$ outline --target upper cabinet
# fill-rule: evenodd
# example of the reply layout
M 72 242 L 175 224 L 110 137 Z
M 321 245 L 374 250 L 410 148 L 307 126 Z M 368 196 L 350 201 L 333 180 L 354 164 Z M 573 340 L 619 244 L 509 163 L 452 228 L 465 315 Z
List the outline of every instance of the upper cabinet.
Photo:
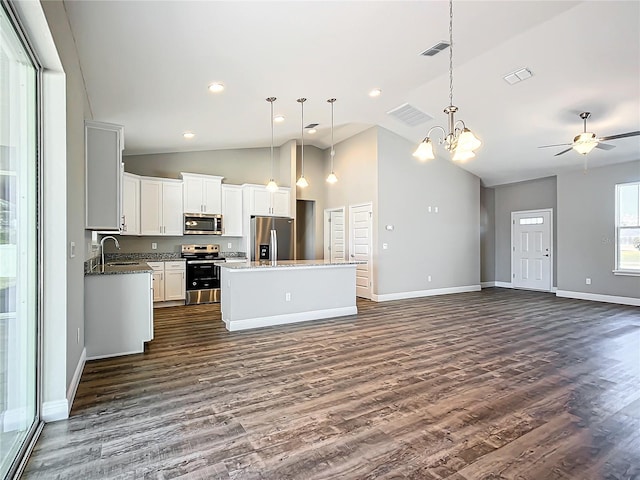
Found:
M 183 235 L 183 186 L 181 181 L 177 180 L 145 177 L 141 177 L 140 184 L 140 222 L 142 235 L 166 235 L 179 236 Z
M 110 230 L 117 231 L 121 230 L 122 212 L 122 152 L 124 148 L 124 128 L 119 125 L 90 121 L 85 121 L 85 161 L 86 183 L 85 187 L 86 197 L 86 228 L 92 230 Z
M 275 192 L 269 192 L 264 185 L 243 185 L 244 191 L 244 200 L 246 203 L 246 210 L 249 215 L 279 216 L 290 217 L 290 188 L 286 187 L 281 187 Z
M 122 191 L 122 218 L 121 235 L 140 235 L 140 177 L 126 172 L 123 174 Z
M 222 202 L 223 228 L 223 236 L 230 236 L 241 237 L 243 234 L 243 223 L 242 219 L 243 207 L 243 195 L 241 186 L 224 184 L 221 186 Z
M 184 213 L 197 213 L 222 214 L 221 195 L 221 184 L 223 177 L 207 175 L 187 173 L 181 173 L 183 180 L 183 208 Z

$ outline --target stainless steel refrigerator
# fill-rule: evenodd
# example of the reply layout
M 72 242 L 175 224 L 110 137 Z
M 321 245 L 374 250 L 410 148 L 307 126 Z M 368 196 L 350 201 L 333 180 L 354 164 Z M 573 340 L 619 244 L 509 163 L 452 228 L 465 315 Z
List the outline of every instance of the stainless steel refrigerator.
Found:
M 251 261 L 261 261 L 294 260 L 294 219 L 286 217 L 251 216 L 251 235 L 250 239 L 251 257 Z

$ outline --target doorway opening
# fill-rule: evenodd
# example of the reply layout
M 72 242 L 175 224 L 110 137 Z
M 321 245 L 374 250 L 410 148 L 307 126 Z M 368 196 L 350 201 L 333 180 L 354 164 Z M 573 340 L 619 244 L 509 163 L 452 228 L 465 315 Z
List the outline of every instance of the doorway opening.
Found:
M 315 259 L 315 229 L 316 207 L 316 202 L 312 200 L 296 200 L 296 253 L 296 258 L 302 260 L 311 260 Z

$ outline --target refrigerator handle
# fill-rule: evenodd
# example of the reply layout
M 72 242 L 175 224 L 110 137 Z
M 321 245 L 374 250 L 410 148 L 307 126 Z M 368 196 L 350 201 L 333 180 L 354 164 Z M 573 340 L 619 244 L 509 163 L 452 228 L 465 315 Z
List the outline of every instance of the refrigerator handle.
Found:
M 275 266 L 277 259 L 278 246 L 277 241 L 277 231 L 273 228 L 270 233 L 271 237 L 271 261 Z

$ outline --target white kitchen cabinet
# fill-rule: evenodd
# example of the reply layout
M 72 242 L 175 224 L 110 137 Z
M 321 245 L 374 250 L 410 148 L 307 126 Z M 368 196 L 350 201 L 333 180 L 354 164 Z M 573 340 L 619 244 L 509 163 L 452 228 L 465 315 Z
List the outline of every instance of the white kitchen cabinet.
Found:
M 140 235 L 140 177 L 126 172 L 123 174 L 122 191 L 122 225 L 120 231 L 121 235 Z
M 269 192 L 265 186 L 257 185 L 248 185 L 243 185 L 244 191 L 244 199 L 246 203 L 246 209 L 249 215 L 281 216 L 290 217 L 290 188 L 286 187 L 281 187 L 275 192 Z
M 183 179 L 183 213 L 197 213 L 218 214 L 222 213 L 221 196 L 221 184 L 223 177 L 182 172 L 181 175 Z
M 95 359 L 144 352 L 144 343 L 153 339 L 153 315 L 151 275 L 147 272 L 107 275 L 85 275 L 85 343 L 87 359 Z
M 186 271 L 186 265 L 184 261 L 157 261 L 155 262 L 146 262 L 153 270 L 153 302 L 176 301 L 180 301 L 185 299 Z
M 141 177 L 140 184 L 140 225 L 141 235 L 164 235 L 181 236 L 183 232 L 183 215 L 182 206 L 183 198 L 181 181 L 177 180 L 146 177 Z
M 86 212 L 85 225 L 88 230 L 120 231 L 121 226 L 122 204 L 121 194 L 122 182 L 122 152 L 124 148 L 124 131 L 123 126 L 99 122 L 85 121 L 85 190 Z
M 221 187 L 223 226 L 223 236 L 230 236 L 241 237 L 243 234 L 243 223 L 242 219 L 243 199 L 242 187 L 237 185 L 231 185 L 223 184 Z

